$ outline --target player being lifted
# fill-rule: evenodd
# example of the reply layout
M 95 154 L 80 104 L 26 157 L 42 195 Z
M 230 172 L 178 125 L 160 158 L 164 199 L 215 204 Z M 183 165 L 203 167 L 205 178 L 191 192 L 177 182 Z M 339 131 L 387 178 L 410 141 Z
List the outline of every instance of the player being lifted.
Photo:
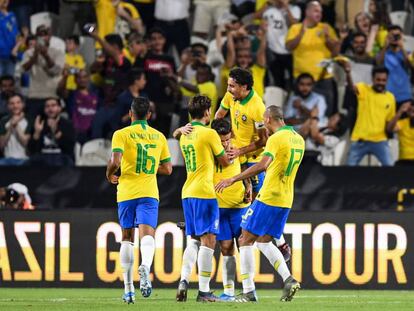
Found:
M 284 286 L 281 301 L 290 301 L 296 292 L 300 288 L 300 284 L 292 277 L 281 252 L 272 242 L 273 238 L 279 238 L 282 233 L 292 205 L 294 193 L 294 180 L 303 157 L 305 145 L 303 138 L 290 127 L 285 125 L 281 109 L 275 106 L 269 106 L 264 115 L 264 125 L 271 135 L 268 140 L 261 161 L 239 174 L 231 178 L 223 180 L 216 185 L 215 189 L 219 192 L 239 181 L 250 177 L 262 172 L 266 171 L 265 179 L 262 187 L 255 200 L 242 218 L 242 234 L 239 239 L 240 265 L 243 288 L 243 293 L 240 298 L 235 300 L 240 302 L 257 301 L 254 280 L 254 264 L 253 243 L 256 242 L 257 247 L 266 257 L 284 281 Z
M 120 259 L 124 278 L 125 292 L 122 298 L 127 303 L 134 303 L 135 295 L 133 282 L 134 238 L 134 228 L 139 227 L 140 249 L 142 261 L 138 271 L 140 278 L 140 288 L 142 296 L 146 298 L 151 295 L 152 287 L 149 277 L 150 269 L 154 258 L 155 244 L 154 235 L 158 219 L 158 213 L 159 197 L 156 174 L 170 175 L 172 171 L 167 141 L 163 134 L 149 126 L 147 122 L 151 115 L 149 102 L 147 98 L 139 97 L 133 100 L 129 114 L 132 121 L 131 125 L 115 132 L 112 139 L 112 155 L 107 167 L 106 175 L 109 182 L 117 185 L 117 196 L 119 221 L 122 228 L 122 240 L 120 250 Z M 120 167 L 122 171 L 119 179 L 115 174 Z
M 267 132 L 263 125 L 263 115 L 265 111 L 265 106 L 261 98 L 253 89 L 253 77 L 249 70 L 239 68 L 235 68 L 230 71 L 228 82 L 227 91 L 214 118 L 224 118 L 230 109 L 231 122 L 234 135 L 236 147 L 228 155 L 235 158 L 243 155 L 247 157 L 247 166 L 250 167 L 261 160 L 263 149 L 267 140 Z M 290 261 L 290 246 L 286 243 L 283 234 L 275 240 L 277 245 L 284 256 L 286 261 Z M 263 185 L 264 176 L 264 172 L 260 172 L 256 176 L 252 176 L 253 192 L 253 200 Z
M 234 256 L 234 239 L 237 240 L 240 235 L 241 231 L 240 225 L 242 216 L 251 199 L 251 185 L 250 178 L 236 183 L 221 193 L 216 193 L 220 214 L 219 234 L 217 236 L 223 257 L 223 268 L 222 272 L 224 292 L 219 298 L 224 301 L 230 301 L 234 300 L 234 289 L 236 270 L 236 260 Z M 189 239 L 183 257 L 183 263 L 181 273 L 181 277 L 176 297 L 177 301 L 186 301 L 190 275 L 193 267 L 197 259 L 197 255 L 199 248 L 199 242 L 195 239 Z M 232 134 L 230 122 L 224 119 L 217 119 L 212 122 L 211 127 L 219 134 L 222 146 L 224 147 L 226 152 L 230 152 L 232 148 Z M 225 178 L 231 177 L 240 173 L 243 163 L 239 158 L 235 158 L 229 166 L 224 167 L 216 161 L 213 181 L 216 183 Z M 175 131 L 174 136 L 191 132 L 191 127 L 185 126 Z M 245 157 L 240 158 L 245 159 Z
M 200 238 L 201 244 L 197 261 L 198 267 L 199 289 L 197 301 L 202 302 L 212 302 L 220 300 L 216 296 L 211 293 L 209 284 L 211 276 L 213 255 L 216 242 L 216 236 L 219 231 L 219 209 L 214 189 L 213 176 L 215 159 L 222 167 L 226 167 L 231 163 L 221 143 L 220 137 L 214 130 L 205 126 L 210 123 L 210 112 L 211 102 L 209 98 L 201 95 L 194 96 L 189 104 L 189 113 L 193 121 L 191 123 L 193 130 L 188 134 L 180 136 L 180 147 L 185 160 L 185 164 L 187 172 L 187 178 L 182 190 L 182 200 L 186 229 L 186 234 Z

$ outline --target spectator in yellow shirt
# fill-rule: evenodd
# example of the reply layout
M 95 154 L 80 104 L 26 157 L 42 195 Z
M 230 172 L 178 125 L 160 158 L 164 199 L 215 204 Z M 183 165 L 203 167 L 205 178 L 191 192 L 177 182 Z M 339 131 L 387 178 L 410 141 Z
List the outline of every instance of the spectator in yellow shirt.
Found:
M 71 91 L 76 89 L 77 87 L 75 80 L 75 75 L 81 70 L 85 68 L 85 63 L 84 59 L 82 55 L 78 53 L 79 43 L 79 37 L 75 35 L 72 35 L 65 40 L 66 45 L 65 64 L 64 68 L 68 70 L 68 75 L 66 85 L 66 89 Z
M 395 128 L 395 132 L 398 132 L 399 150 L 399 156 L 398 160 L 395 165 L 402 166 L 414 166 L 414 105 L 411 104 L 411 102 L 405 102 L 400 108 L 397 113 L 396 118 L 397 120 Z M 402 118 L 404 114 L 408 114 L 406 118 Z
M 317 82 L 315 86 L 315 91 L 325 96 L 327 103 L 327 109 L 326 114 L 329 116 L 337 112 L 337 103 L 336 84 L 332 76 L 325 66 L 321 66 L 321 62 L 331 59 L 338 54 L 340 45 L 335 32 L 332 27 L 325 23 L 321 23 L 322 15 L 322 5 L 317 1 L 312 1 L 307 4 L 305 14 L 304 22 L 292 25 L 288 32 L 286 39 L 286 48 L 293 53 L 293 72 L 294 78 L 298 77 L 301 73 L 310 73 Z

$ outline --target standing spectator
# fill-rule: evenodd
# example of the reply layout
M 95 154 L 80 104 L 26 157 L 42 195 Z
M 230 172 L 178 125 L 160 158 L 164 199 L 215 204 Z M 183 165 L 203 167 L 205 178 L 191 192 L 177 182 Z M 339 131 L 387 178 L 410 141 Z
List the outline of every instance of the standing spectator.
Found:
M 326 126 L 327 120 L 325 115 L 326 109 L 326 102 L 324 96 L 314 92 L 315 82 L 312 75 L 304 73 L 297 78 L 296 83 L 295 92 L 289 98 L 286 105 L 285 114 L 285 119 L 287 124 L 294 125 L 296 129 L 300 132 L 301 127 L 311 116 L 311 111 L 316 108 L 318 112 L 316 118 L 318 122 L 318 126 Z
M 178 70 L 178 76 L 186 80 L 191 81 L 195 81 L 196 74 L 198 66 L 206 63 L 207 57 L 208 47 L 202 43 L 193 43 L 189 49 L 184 50 L 181 56 L 181 64 Z
M 30 138 L 30 134 L 31 130 L 29 121 L 24 114 L 24 101 L 22 96 L 18 94 L 14 94 L 9 97 L 8 104 L 9 115 L 3 117 L 0 121 L 0 149 L 4 155 L 4 158 L 0 158 L 0 165 L 23 165 L 28 158 L 26 148 Z
M 12 58 L 11 52 L 16 44 L 16 39 L 19 31 L 15 14 L 8 11 L 9 0 L 0 0 L 0 65 L 0 76 L 8 74 L 9 75 L 14 75 L 14 70 L 15 64 Z
M 0 118 L 1 118 L 8 113 L 8 103 L 9 97 L 15 93 L 15 81 L 13 77 L 9 75 L 5 75 L 0 77 Z
M 70 121 L 61 117 L 62 108 L 60 102 L 57 98 L 49 98 L 45 100 L 44 111 L 44 115 L 38 115 L 35 120 L 33 133 L 28 145 L 31 156 L 30 162 L 32 165 L 43 166 L 67 166 L 73 165 L 75 134 L 73 127 Z
M 99 73 L 102 75 L 104 82 L 102 87 L 103 95 L 103 106 L 98 111 L 93 122 L 92 137 L 97 138 L 107 137 L 109 135 L 118 128 L 120 122 L 118 112 L 116 105 L 116 98 L 121 92 L 127 88 L 128 84 L 127 79 L 128 73 L 131 67 L 130 63 L 123 53 L 123 45 L 122 38 L 116 34 L 107 35 L 104 40 L 98 36 L 96 32 L 90 34 L 103 48 L 105 53 L 105 58 L 103 62 L 97 61 L 91 66 L 91 71 L 94 73 Z
M 399 150 L 399 157 L 396 165 L 400 166 L 407 165 L 414 166 L 414 105 L 409 102 L 402 104 L 398 111 L 396 119 L 399 119 L 395 128 L 395 131 L 398 132 Z M 408 117 L 401 120 L 401 118 L 405 112 Z
M 75 76 L 76 90 L 71 90 L 67 88 L 68 73 L 65 69 L 62 79 L 59 84 L 58 91 L 59 95 L 65 99 L 67 112 L 71 118 L 76 135 L 76 141 L 82 144 L 91 139 L 92 123 L 97 111 L 99 103 L 99 98 L 96 92 L 90 88 L 90 75 L 82 68 Z
M 374 67 L 372 74 L 372 78 L 373 84 L 359 83 L 354 85 L 350 74 L 351 70 L 349 62 L 342 62 L 343 67 L 346 73 L 348 88 L 356 94 L 357 98 L 357 109 L 356 122 L 351 135 L 351 145 L 348 157 L 348 165 L 357 166 L 364 156 L 368 154 L 374 154 L 384 167 L 393 165 L 391 155 L 390 148 L 387 141 L 387 134 L 393 132 L 395 123 L 391 122 L 395 116 L 396 104 L 394 95 L 386 90 L 386 86 L 388 77 L 388 70 L 383 67 Z
M 213 27 L 211 26 L 217 26 L 219 20 L 225 13 L 230 11 L 230 0 L 194 0 L 195 8 L 193 28 L 194 35 L 202 38 L 206 40 L 211 32 Z
M 142 20 L 147 30 L 153 28 L 155 20 L 154 14 L 155 12 L 155 0 L 129 0 L 135 7 L 140 14 L 142 18 Z
M 264 80 L 266 72 L 266 35 L 267 27 L 264 22 L 259 28 L 258 26 L 256 33 L 257 37 L 260 41 L 259 47 L 257 51 L 255 62 L 250 48 L 242 47 L 237 48 L 236 44 L 237 38 L 235 37 L 237 33 L 233 31 L 228 32 L 227 44 L 226 62 L 221 71 L 224 89 L 225 88 L 230 71 L 233 67 L 237 67 L 251 71 L 254 83 L 254 89 L 261 98 L 264 94 Z M 251 42 L 248 39 L 247 42 Z
M 167 75 L 176 72 L 174 60 L 170 55 L 164 53 L 164 48 L 166 40 L 163 30 L 159 28 L 153 28 L 148 32 L 149 44 L 149 51 L 143 59 L 138 59 L 133 66 L 144 69 L 147 80 L 145 91 L 148 95 L 149 99 L 155 103 L 157 117 L 155 121 L 154 127 L 161 131 L 164 135 L 168 137 L 170 128 L 172 114 L 176 108 L 172 92 Z
M 145 75 L 144 71 L 141 69 L 134 69 L 130 71 L 128 79 L 128 88 L 120 94 L 118 96 L 116 100 L 116 106 L 119 110 L 119 114 L 121 122 L 120 123 L 121 127 L 127 126 L 131 124 L 129 113 L 134 98 L 140 97 L 144 97 L 142 92 L 145 87 L 147 81 Z
M 374 56 L 386 45 L 387 33 L 387 29 L 391 24 L 391 20 L 388 13 L 388 1 L 384 0 L 370 0 L 368 10 L 372 20 L 372 24 L 370 29 L 370 33 L 368 41 L 370 46 L 372 46 L 371 55 Z M 370 45 L 372 41 L 374 44 Z
M 412 99 L 412 94 L 409 70 L 411 66 L 411 63 L 407 54 L 403 46 L 403 35 L 401 27 L 396 25 L 393 25 L 388 28 L 388 35 L 386 44 L 377 57 L 377 62 L 379 65 L 383 65 L 388 69 L 389 73 L 387 86 L 387 90 L 394 94 L 398 108 L 402 103 Z
M 367 37 L 363 32 L 358 32 L 353 35 L 351 43 L 352 49 L 353 50 L 346 55 L 351 61 L 351 75 L 354 83 L 364 82 L 371 85 L 372 81 L 371 76 L 373 67 L 375 64 L 375 59 L 369 55 L 366 51 L 367 43 Z
M 125 55 L 130 62 L 132 64 L 133 64 L 139 59 L 141 59 L 146 55 L 147 51 L 147 45 L 142 35 L 136 32 L 131 32 L 128 36 L 128 45 L 123 51 Z
M 256 13 L 256 17 L 262 18 L 266 20 L 268 25 L 267 32 L 267 40 L 269 49 L 272 57 L 269 66 L 269 68 L 273 77 L 275 86 L 276 86 L 286 89 L 291 86 L 292 80 L 292 54 L 286 49 L 285 42 L 286 37 L 289 27 L 298 22 L 301 17 L 301 12 L 298 6 L 289 4 L 290 0 L 274 0 L 269 2 L 269 5 L 264 7 Z M 289 78 L 287 82 L 285 78 L 287 71 Z
M 312 1 L 307 4 L 305 18 L 303 23 L 295 24 L 289 29 L 286 40 L 286 48 L 293 53 L 293 62 L 294 78 L 298 77 L 302 73 L 310 73 L 316 82 L 315 90 L 324 95 L 327 103 L 327 117 L 333 114 L 337 111 L 336 84 L 332 76 L 325 68 L 321 66 L 321 62 L 337 55 L 339 51 L 339 43 L 336 35 L 332 27 L 325 23 L 321 23 L 322 15 L 322 8 L 319 2 Z
M 60 38 L 66 38 L 73 35 L 76 24 L 78 25 L 78 29 L 83 29 L 84 25 L 88 23 L 94 23 L 96 20 L 95 12 L 93 6 L 93 0 L 59 0 L 59 30 L 58 34 Z
M 190 0 L 157 0 L 155 3 L 155 10 L 156 26 L 162 29 L 166 36 L 166 42 L 165 51 L 168 51 L 174 45 L 176 48 L 179 55 L 190 45 L 190 31 L 188 21 L 190 4 Z
M 79 36 L 73 35 L 69 37 L 65 40 L 66 45 L 65 66 L 69 74 L 67 78 L 67 83 L 66 88 L 69 90 L 75 90 L 76 88 L 75 76 L 80 70 L 85 68 L 86 64 L 82 55 L 78 53 L 79 45 L 80 44 L 79 40 Z
M 34 48 L 31 48 L 24 53 L 22 64 L 23 70 L 29 73 L 30 82 L 27 102 L 25 107 L 30 117 L 34 117 L 43 111 L 43 106 L 46 98 L 55 97 L 58 83 L 63 69 L 64 68 L 65 56 L 63 52 L 50 46 L 50 29 L 43 25 L 39 25 L 36 30 L 36 44 Z

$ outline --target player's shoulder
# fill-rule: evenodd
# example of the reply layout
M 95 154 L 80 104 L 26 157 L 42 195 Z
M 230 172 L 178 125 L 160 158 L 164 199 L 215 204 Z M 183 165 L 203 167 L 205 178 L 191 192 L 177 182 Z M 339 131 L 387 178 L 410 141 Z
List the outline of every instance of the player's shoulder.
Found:
M 152 134 L 158 135 L 158 137 L 162 139 L 166 139 L 165 135 L 163 133 L 151 126 L 147 126 L 147 131 Z

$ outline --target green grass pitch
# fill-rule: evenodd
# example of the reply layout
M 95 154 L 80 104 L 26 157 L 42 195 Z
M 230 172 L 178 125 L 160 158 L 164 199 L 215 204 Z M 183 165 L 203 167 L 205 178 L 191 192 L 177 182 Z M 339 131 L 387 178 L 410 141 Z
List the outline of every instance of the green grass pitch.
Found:
M 196 290 L 192 288 L 189 292 L 189 301 L 182 303 L 175 302 L 175 289 L 154 289 L 152 296 L 147 299 L 142 298 L 136 289 L 137 299 L 134 305 L 127 305 L 121 301 L 122 289 L 60 289 L 54 288 L 36 289 L 32 288 L 18 289 L 0 288 L 0 311 L 11 310 L 15 311 L 19 310 L 32 311 L 39 310 L 43 311 L 48 310 L 134 310 L 144 311 L 149 310 L 169 311 L 180 310 L 264 310 L 268 311 L 275 310 L 351 310 L 355 311 L 366 310 L 378 310 L 382 311 L 401 310 L 414 310 L 414 291 L 383 291 L 353 290 L 302 290 L 298 292 L 293 301 L 283 303 L 278 301 L 281 290 L 258 290 L 259 302 L 254 304 L 218 303 L 203 304 L 195 302 Z

